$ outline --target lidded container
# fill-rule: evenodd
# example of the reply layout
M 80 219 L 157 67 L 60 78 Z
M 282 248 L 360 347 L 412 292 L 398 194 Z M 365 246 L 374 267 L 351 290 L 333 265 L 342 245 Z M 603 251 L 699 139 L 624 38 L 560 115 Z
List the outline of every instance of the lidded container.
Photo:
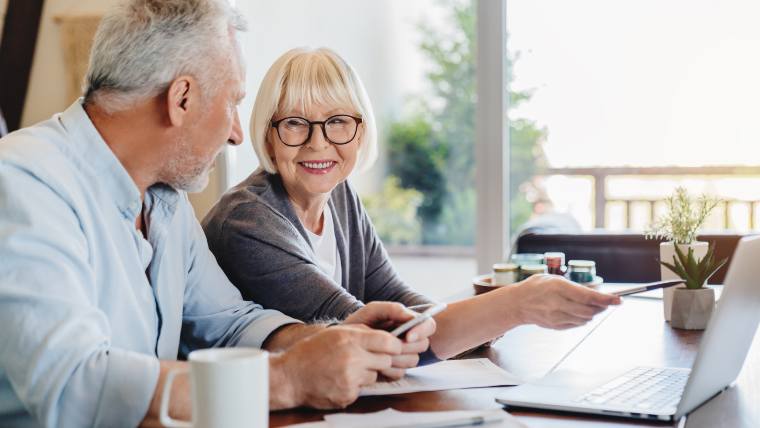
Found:
M 564 275 L 566 270 L 565 263 L 565 254 L 562 252 L 545 252 L 544 255 L 545 262 L 549 274 L 560 275 Z
M 517 282 L 518 278 L 519 265 L 512 263 L 497 263 L 493 265 L 492 285 L 508 285 Z
M 535 274 L 543 274 L 547 273 L 547 266 L 542 264 L 534 264 L 530 265 L 520 265 L 520 273 L 519 280 L 523 280 Z
M 590 260 L 570 260 L 568 263 L 568 273 L 567 275 L 570 280 L 579 283 L 590 283 L 594 281 L 596 276 L 596 269 L 595 262 Z
M 528 265 L 535 265 L 544 264 L 544 254 L 534 253 L 519 253 L 511 255 L 511 261 L 519 266 Z

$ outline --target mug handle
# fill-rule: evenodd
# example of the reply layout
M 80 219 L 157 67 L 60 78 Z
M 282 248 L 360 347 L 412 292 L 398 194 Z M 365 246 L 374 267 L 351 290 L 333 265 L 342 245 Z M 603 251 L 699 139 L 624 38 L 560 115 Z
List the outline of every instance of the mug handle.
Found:
M 189 421 L 179 420 L 171 418 L 168 413 L 170 400 L 171 386 L 176 376 L 183 374 L 188 374 L 190 370 L 187 368 L 174 368 L 169 371 L 163 387 L 160 410 L 160 422 L 164 427 L 181 428 L 191 428 L 193 424 Z

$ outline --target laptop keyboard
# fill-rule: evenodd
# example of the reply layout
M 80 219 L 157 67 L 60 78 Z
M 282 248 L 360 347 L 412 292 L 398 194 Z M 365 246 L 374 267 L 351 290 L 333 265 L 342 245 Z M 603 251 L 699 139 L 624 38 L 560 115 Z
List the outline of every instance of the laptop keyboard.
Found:
M 648 413 L 652 412 L 663 413 L 675 412 L 676 406 L 679 402 L 689 374 L 690 370 L 681 368 L 660 368 L 638 367 L 597 388 L 579 398 L 579 402 L 601 406 L 627 407 L 634 412 Z

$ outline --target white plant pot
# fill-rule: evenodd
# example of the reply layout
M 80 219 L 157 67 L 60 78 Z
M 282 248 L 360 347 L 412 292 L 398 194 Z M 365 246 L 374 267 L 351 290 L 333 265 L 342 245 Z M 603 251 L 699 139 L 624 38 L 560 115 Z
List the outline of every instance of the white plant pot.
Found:
M 694 256 L 697 261 L 701 260 L 707 253 L 709 246 L 708 242 L 694 242 L 691 244 L 679 244 L 679 248 L 684 254 L 688 254 L 688 248 L 692 249 Z M 671 287 L 663 289 L 663 302 L 664 316 L 666 321 L 671 321 L 672 305 L 675 287 Z M 660 260 L 665 261 L 669 263 L 673 263 L 673 257 L 676 256 L 674 242 L 664 242 L 660 244 Z M 678 275 L 669 270 L 667 267 L 661 265 L 661 280 L 679 279 Z
M 676 287 L 673 294 L 672 315 L 671 325 L 675 328 L 691 330 L 702 330 L 706 328 L 713 311 L 715 304 L 715 295 L 714 290 L 710 288 L 690 289 L 683 287 Z

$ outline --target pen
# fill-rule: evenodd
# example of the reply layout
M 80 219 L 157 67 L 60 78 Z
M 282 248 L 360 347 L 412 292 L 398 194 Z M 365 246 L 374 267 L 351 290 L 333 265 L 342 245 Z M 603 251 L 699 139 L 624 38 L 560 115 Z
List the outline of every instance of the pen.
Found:
M 407 425 L 399 425 L 387 426 L 383 428 L 407 428 L 411 427 L 420 428 L 449 428 L 471 426 L 480 426 L 504 421 L 504 417 L 501 415 L 490 414 L 492 415 L 473 416 L 471 417 L 457 418 L 444 421 L 431 422 L 419 424 Z
M 670 287 L 686 282 L 680 278 L 675 280 L 667 280 L 650 283 L 644 285 L 639 287 L 618 291 L 612 293 L 613 295 L 620 296 L 624 296 L 652 290 L 657 289 Z
M 435 305 L 433 304 L 435 303 L 426 303 L 424 304 L 420 304 L 416 305 L 408 306 L 405 308 L 419 313 L 420 313 L 424 312 L 422 311 Z

